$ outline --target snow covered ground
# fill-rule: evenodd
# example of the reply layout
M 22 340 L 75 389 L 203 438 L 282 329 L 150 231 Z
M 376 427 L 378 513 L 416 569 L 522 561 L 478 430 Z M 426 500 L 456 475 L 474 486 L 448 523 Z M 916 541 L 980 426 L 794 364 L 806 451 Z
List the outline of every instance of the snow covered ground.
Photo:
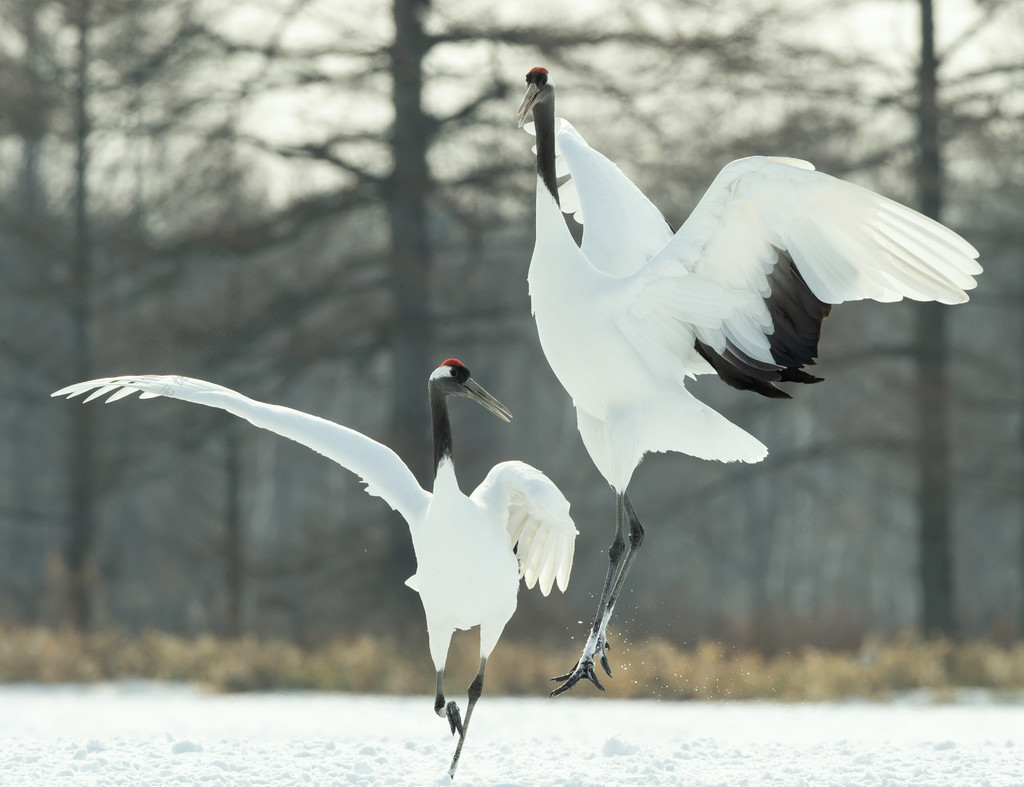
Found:
M 466 785 L 749 784 L 1024 784 L 1024 704 L 1001 704 L 980 700 L 939 705 L 909 700 L 893 704 L 684 703 L 573 697 L 520 699 L 487 696 L 486 691 L 476 710 L 456 782 Z M 120 683 L 89 686 L 0 686 L 0 784 L 449 784 L 446 772 L 455 746 L 444 721 L 433 715 L 431 696 L 401 698 L 319 693 L 208 694 L 189 686 L 142 683 Z

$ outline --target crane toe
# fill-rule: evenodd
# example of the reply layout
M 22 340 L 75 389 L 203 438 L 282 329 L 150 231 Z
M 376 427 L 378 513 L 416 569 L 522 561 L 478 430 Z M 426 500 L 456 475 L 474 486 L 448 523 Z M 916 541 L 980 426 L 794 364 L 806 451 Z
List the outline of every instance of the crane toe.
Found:
M 607 657 L 606 652 L 610 647 L 606 641 L 600 651 L 600 662 L 602 667 L 608 676 L 611 677 L 612 675 Z
M 465 734 L 460 710 L 456 702 L 453 700 L 448 702 L 445 710 L 446 716 L 450 726 L 451 732 L 454 736 L 457 732 L 460 738 L 463 738 Z
M 550 696 L 557 696 L 571 689 L 583 678 L 592 682 L 599 690 L 605 691 L 596 674 L 592 657 L 580 660 L 570 672 L 564 675 L 552 678 L 553 682 L 563 682 L 560 686 L 551 692 Z M 602 653 L 603 666 L 607 669 L 605 658 Z

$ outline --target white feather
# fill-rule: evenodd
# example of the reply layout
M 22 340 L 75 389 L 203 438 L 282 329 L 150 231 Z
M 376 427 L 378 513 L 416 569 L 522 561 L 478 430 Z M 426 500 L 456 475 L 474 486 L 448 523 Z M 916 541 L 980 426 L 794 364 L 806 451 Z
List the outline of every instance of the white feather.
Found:
M 611 161 L 592 149 L 566 120 L 556 119 L 556 151 L 569 164 L 571 189 L 563 185 L 561 194 L 572 195 L 563 209 L 575 212 L 577 201 L 586 219 L 581 247 L 575 245 L 541 179 L 537 188 L 537 239 L 529 276 L 531 298 L 542 346 L 554 372 L 595 434 L 584 440 L 597 465 L 616 489 L 624 489 L 636 464 L 646 451 L 672 450 L 722 460 L 758 461 L 765 447 L 720 417 L 710 417 L 683 387 L 685 378 L 714 371 L 693 348 L 698 339 L 721 353 L 732 347 L 756 362 L 775 366 L 769 339 L 775 329 L 765 300 L 771 293 L 769 281 L 780 253 L 789 255 L 815 297 L 830 305 L 863 298 L 892 301 L 904 298 L 956 303 L 965 301 L 978 273 L 977 251 L 956 233 L 908 208 L 855 185 L 815 171 L 810 163 L 796 159 L 755 157 L 733 161 L 721 171 L 681 229 L 673 235 L 661 213 Z
M 574 554 L 575 539 L 577 532 L 569 513 L 569 503 L 554 484 L 540 471 L 521 462 L 511 461 L 497 464 L 471 496 L 483 505 L 500 507 L 504 505 L 509 510 L 507 531 L 510 546 L 516 547 L 521 576 L 525 579 L 528 588 L 532 588 L 539 580 L 541 593 L 548 596 L 555 580 L 562 591 L 567 588 Z M 526 568 L 539 566 L 546 570 L 539 574 Z
M 758 462 L 768 453 L 765 445 L 693 397 L 685 387 L 688 378 L 718 372 L 729 383 L 769 394 L 772 383 L 786 379 L 801 380 L 801 368 L 814 362 L 819 327 L 831 304 L 865 298 L 892 302 L 905 297 L 949 303 L 964 302 L 980 270 L 975 249 L 951 230 L 877 194 L 815 171 L 810 163 L 798 159 L 753 157 L 732 162 L 722 169 L 683 226 L 674 235 L 661 213 L 611 161 L 592 149 L 570 124 L 558 118 L 543 130 L 571 179 L 553 196 L 545 185 L 551 173 L 537 177 L 536 242 L 527 279 L 540 342 L 551 368 L 574 402 L 580 435 L 597 468 L 619 494 L 617 535 L 628 515 L 631 541 L 626 559 L 609 559 L 609 578 L 582 655 L 557 691 L 564 691 L 584 677 L 599 685 L 593 667 L 599 654 L 603 663 L 608 621 L 638 541 L 636 523 L 623 495 L 637 466 L 647 452 L 677 451 L 708 460 Z M 520 543 L 529 545 L 524 577 L 544 581 L 551 576 L 550 556 L 533 555 L 547 544 L 544 535 L 529 531 L 529 520 L 519 523 Z M 546 69 L 529 73 L 525 107 L 550 124 L 554 99 Z M 585 217 L 582 243 L 577 247 L 559 210 Z
M 122 376 L 73 384 L 52 395 L 73 397 L 92 391 L 85 401 L 109 394 L 108 403 L 139 391 L 144 398 L 167 397 L 223 409 L 265 429 L 302 443 L 355 473 L 365 482 L 367 493 L 381 497 L 404 517 L 409 525 L 417 560 L 417 572 L 405 582 L 420 595 L 428 625 L 431 655 L 438 670 L 443 670 L 452 631 L 480 625 L 481 658 L 488 657 L 515 608 L 522 565 L 529 566 L 527 586 L 538 584 L 546 596 L 555 581 L 563 592 L 569 581 L 576 531 L 569 514 L 569 505 L 556 486 L 539 471 L 519 461 L 497 464 L 471 496 L 465 496 L 459 489 L 451 461 L 440 462 L 432 493 L 421 489 L 409 469 L 391 449 L 347 427 L 285 407 L 258 402 L 219 385 L 181 376 Z
M 70 385 L 51 395 L 71 398 L 95 389 L 84 401 L 89 401 L 122 388 L 106 401 L 112 402 L 139 390 L 144 398 L 167 397 L 223 409 L 256 425 L 305 445 L 357 474 L 366 485 L 368 494 L 380 497 L 411 523 L 424 517 L 430 502 L 430 494 L 422 490 L 405 464 L 391 449 L 353 430 L 318 417 L 280 406 L 255 401 L 220 385 L 182 376 L 125 376 L 94 380 Z

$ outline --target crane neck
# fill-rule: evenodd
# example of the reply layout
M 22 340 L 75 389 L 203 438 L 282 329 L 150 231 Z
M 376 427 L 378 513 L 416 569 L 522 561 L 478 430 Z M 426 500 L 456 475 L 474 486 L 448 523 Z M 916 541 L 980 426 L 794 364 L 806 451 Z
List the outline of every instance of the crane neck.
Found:
M 551 100 L 535 104 L 532 110 L 535 128 L 537 155 L 537 173 L 557 204 L 560 205 L 556 172 L 555 127 L 554 100 L 552 96 Z
M 453 462 L 453 450 L 451 429 L 447 401 L 448 395 L 442 391 L 435 385 L 430 385 L 429 394 L 433 436 L 434 460 L 434 473 L 436 478 L 441 461 L 446 459 L 449 463 Z

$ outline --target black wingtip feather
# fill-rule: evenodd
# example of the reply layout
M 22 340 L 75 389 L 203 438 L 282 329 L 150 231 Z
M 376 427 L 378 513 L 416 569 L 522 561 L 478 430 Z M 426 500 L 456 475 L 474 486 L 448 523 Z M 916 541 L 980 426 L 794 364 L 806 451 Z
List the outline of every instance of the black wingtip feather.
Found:
M 793 398 L 787 393 L 772 384 L 783 379 L 779 370 L 758 368 L 748 359 L 744 360 L 728 350 L 721 354 L 697 339 L 694 346 L 703 359 L 709 363 L 723 382 L 734 388 L 741 390 L 750 390 L 768 398 L 789 399 Z
M 771 293 L 765 300 L 774 328 L 768 339 L 772 357 L 778 366 L 757 361 L 729 343 L 721 354 L 699 340 L 695 341 L 695 349 L 727 385 L 742 390 L 750 390 L 768 398 L 791 399 L 789 394 L 775 386 L 776 382 L 815 384 L 824 379 L 804 371 L 804 366 L 815 365 L 822 324 L 829 314 L 832 306 L 816 297 L 796 267 L 792 257 L 783 249 L 776 248 L 777 259 L 768 278 Z
M 807 365 L 814 365 L 817 356 L 822 324 L 831 312 L 831 305 L 820 300 L 813 294 L 788 252 L 776 247 L 777 260 L 768 277 L 770 293 L 766 303 L 774 328 L 773 333 L 768 337 L 773 357 L 780 365 L 788 370 L 798 370 Z M 811 378 L 816 381 L 821 378 Z

